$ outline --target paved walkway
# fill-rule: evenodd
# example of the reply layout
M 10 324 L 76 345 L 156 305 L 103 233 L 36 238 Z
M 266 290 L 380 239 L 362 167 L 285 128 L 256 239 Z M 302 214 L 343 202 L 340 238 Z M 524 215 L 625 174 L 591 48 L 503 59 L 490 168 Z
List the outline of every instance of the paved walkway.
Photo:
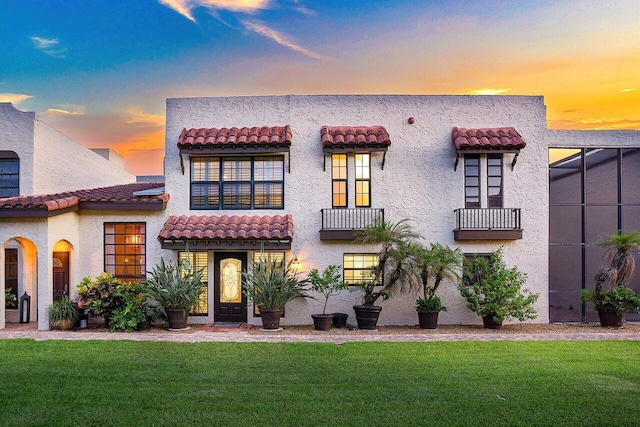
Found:
M 251 334 L 244 330 L 233 330 L 215 331 L 210 328 L 193 331 L 153 332 L 125 333 L 121 332 L 61 331 L 39 331 L 29 327 L 10 327 L 4 330 L 0 330 L 0 339 L 33 339 L 37 341 L 52 340 L 121 340 L 144 341 L 193 342 L 325 342 L 339 344 L 348 342 L 416 342 L 451 341 L 500 341 L 511 340 L 515 341 L 530 340 L 534 341 L 557 340 L 623 340 L 640 341 L 640 333 L 627 332 L 551 333 L 537 333 L 525 334 L 492 332 L 468 334 L 444 334 L 440 333 L 428 334 L 380 334 L 375 331 L 350 335 L 328 332 L 320 334 L 302 334 L 292 335 L 273 332 L 266 334 Z

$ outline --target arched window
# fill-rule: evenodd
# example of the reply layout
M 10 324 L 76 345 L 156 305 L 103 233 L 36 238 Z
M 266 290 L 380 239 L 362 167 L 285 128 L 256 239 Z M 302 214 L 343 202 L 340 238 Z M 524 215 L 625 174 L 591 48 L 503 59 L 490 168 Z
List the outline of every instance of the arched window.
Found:
M 15 196 L 20 195 L 19 182 L 19 163 L 20 161 L 18 156 L 15 152 L 6 150 L 0 150 L 0 198 Z

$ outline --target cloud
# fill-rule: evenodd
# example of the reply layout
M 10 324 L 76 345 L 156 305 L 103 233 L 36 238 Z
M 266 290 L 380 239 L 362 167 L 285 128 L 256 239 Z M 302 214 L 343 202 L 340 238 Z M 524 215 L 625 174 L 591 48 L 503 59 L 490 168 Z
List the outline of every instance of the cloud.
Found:
M 283 46 L 312 58 L 322 60 L 328 60 L 333 61 L 333 58 L 316 53 L 305 48 L 289 39 L 289 36 L 271 28 L 260 22 L 256 21 L 242 21 L 243 25 L 249 30 L 268 38 Z
M 22 102 L 27 99 L 34 97 L 29 95 L 24 94 L 4 93 L 0 93 L 0 102 L 9 102 L 13 104 L 18 104 Z
M 316 16 L 317 14 L 316 12 L 304 6 L 293 6 L 292 9 L 302 14 L 310 16 Z
M 54 114 L 79 115 L 85 114 L 85 107 L 80 105 L 70 104 L 63 104 L 59 106 L 61 108 L 50 108 L 46 110 L 45 114 L 49 113 Z
M 637 90 L 636 88 L 625 88 L 627 89 L 622 89 L 618 91 L 620 92 L 631 92 Z
M 267 9 L 270 5 L 270 0 L 157 0 L 162 4 L 174 10 L 183 16 L 195 23 L 196 21 L 192 12 L 195 9 L 200 7 L 208 9 L 211 11 L 220 10 L 226 10 L 234 12 L 252 13 L 263 9 Z
M 640 130 L 640 118 L 636 119 L 612 119 L 590 118 L 576 118 L 574 119 L 566 119 L 548 120 L 547 125 L 551 129 L 591 130 Z
M 511 88 L 502 88 L 498 89 L 492 88 L 482 88 L 484 89 L 480 89 L 467 92 L 464 94 L 471 95 L 498 95 L 511 91 Z
M 162 174 L 162 159 L 164 151 L 164 117 L 147 113 L 136 107 L 130 107 L 121 112 L 112 114 L 84 114 L 59 108 L 52 108 L 39 115 L 40 119 L 84 146 L 91 148 L 112 148 L 125 158 L 126 169 L 130 172 L 136 174 Z
M 56 38 L 51 38 L 49 39 L 36 36 L 30 36 L 35 48 L 50 56 L 58 58 L 65 58 L 66 48 L 58 48 L 59 40 Z

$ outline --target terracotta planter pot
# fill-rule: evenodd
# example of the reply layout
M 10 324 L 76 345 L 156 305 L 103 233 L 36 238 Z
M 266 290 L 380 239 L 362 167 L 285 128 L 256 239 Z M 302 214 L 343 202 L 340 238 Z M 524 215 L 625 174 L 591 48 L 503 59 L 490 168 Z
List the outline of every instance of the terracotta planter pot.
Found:
M 495 322 L 493 319 L 493 315 L 488 315 L 490 316 L 485 316 L 481 319 L 483 319 L 484 328 L 493 329 L 501 329 L 502 325 L 502 322 Z
M 333 318 L 333 314 L 313 314 L 312 317 L 314 322 L 314 326 L 316 330 L 330 330 Z
M 422 329 L 437 329 L 439 311 L 422 311 L 418 310 L 419 326 Z
M 353 306 L 356 316 L 357 323 L 359 329 L 368 330 L 375 330 L 377 326 L 379 315 L 382 309 L 383 308 L 379 306 L 375 306 L 357 305 Z
M 601 327 L 616 327 L 620 328 L 623 326 L 625 315 L 625 313 L 619 314 L 615 312 L 611 312 L 599 310 L 598 311 Z
M 166 312 L 170 328 L 173 329 L 183 329 L 187 327 L 187 323 L 189 311 L 188 309 L 165 309 L 165 313 Z
M 346 327 L 348 316 L 348 314 L 342 313 L 333 313 L 332 325 L 336 328 L 342 328 Z
M 263 329 L 272 330 L 279 329 L 280 325 L 280 321 L 282 312 L 282 309 L 270 310 L 263 309 L 259 309 L 263 325 Z

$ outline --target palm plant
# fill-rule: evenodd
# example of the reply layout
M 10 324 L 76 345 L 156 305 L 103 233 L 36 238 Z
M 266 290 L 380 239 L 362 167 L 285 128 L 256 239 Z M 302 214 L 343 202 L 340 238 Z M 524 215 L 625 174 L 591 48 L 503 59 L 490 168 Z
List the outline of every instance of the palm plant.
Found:
M 378 263 L 373 269 L 373 280 L 358 285 L 364 290 L 364 306 L 373 306 L 380 297 L 387 299 L 396 291 L 405 291 L 413 288 L 417 282 L 415 271 L 415 247 L 411 242 L 421 236 L 414 232 L 409 224 L 407 218 L 395 223 L 376 218 L 370 226 L 356 233 L 356 242 L 366 244 L 374 244 L 379 246 L 378 257 Z M 376 291 L 374 287 L 382 285 L 382 289 Z
M 416 302 L 418 310 L 431 311 L 446 311 L 446 307 L 443 306 L 440 299 L 436 294 L 437 289 L 443 281 L 449 281 L 454 282 L 460 279 L 463 261 L 463 255 L 459 248 L 453 249 L 439 243 L 433 243 L 428 247 L 417 247 L 416 251 L 418 268 L 421 282 L 421 294 Z
M 635 260 L 633 256 L 629 251 L 640 248 L 640 231 L 632 231 L 624 234 L 621 229 L 617 231 L 619 232 L 606 236 L 606 239 L 599 243 L 599 246 L 607 248 L 603 258 L 604 267 L 615 269 L 617 273 L 617 277 L 614 286 L 623 285 L 628 287 L 635 271 Z

